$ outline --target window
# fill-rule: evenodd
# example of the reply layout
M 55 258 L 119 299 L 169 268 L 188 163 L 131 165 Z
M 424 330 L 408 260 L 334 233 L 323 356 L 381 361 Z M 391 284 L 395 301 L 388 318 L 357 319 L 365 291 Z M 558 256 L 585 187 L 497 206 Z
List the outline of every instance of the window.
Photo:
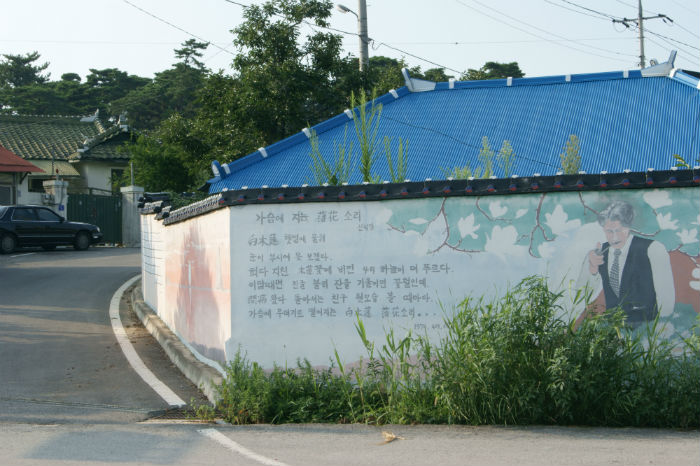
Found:
M 32 208 L 16 208 L 13 215 L 13 220 L 28 221 L 33 221 L 37 220 L 35 210 Z
M 45 191 L 43 186 L 43 182 L 47 180 L 46 179 L 40 178 L 29 178 L 28 183 L 28 191 L 31 192 L 40 193 L 44 193 Z
M 58 215 L 57 215 L 52 211 L 48 209 L 42 208 L 37 208 L 36 212 L 40 221 L 50 221 L 55 222 L 60 221 L 60 219 Z
M 0 185 L 0 205 L 9 205 L 13 203 L 13 190 L 11 186 Z

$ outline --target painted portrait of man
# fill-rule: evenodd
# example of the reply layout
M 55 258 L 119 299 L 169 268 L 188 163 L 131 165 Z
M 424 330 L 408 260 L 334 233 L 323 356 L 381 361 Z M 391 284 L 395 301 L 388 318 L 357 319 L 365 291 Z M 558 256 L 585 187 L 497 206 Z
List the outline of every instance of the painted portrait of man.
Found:
M 603 244 L 597 243 L 596 247 L 589 251 L 583 265 L 582 275 L 593 289 L 593 297 L 597 296 L 602 289 L 605 301 L 605 309 L 621 307 L 626 315 L 626 323 L 634 329 L 654 319 L 659 315 L 666 316 L 672 314 L 675 303 L 675 290 L 669 254 L 662 243 L 635 234 L 631 228 L 634 218 L 634 210 L 631 204 L 620 200 L 612 202 L 598 214 L 598 223 L 602 227 L 606 240 Z

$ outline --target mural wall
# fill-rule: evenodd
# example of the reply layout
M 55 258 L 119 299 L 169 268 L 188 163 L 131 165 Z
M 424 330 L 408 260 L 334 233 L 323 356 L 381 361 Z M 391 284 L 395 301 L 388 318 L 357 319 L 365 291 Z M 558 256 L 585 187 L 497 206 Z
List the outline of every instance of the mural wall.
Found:
M 182 222 L 166 227 L 164 263 L 165 263 L 165 294 L 163 310 L 158 315 L 183 339 L 202 356 L 213 361 L 225 362 L 224 344 L 230 338 L 231 318 L 231 265 L 229 219 L 230 209 L 222 209 L 186 222 Z
M 700 312 L 700 188 L 674 188 L 475 196 L 359 202 L 315 202 L 230 206 L 165 226 L 151 215 L 143 215 L 143 287 L 145 299 L 177 334 L 205 357 L 220 362 L 232 359 L 239 349 L 266 368 L 307 357 L 313 365 L 327 365 L 336 348 L 346 362 L 358 359 L 365 354 L 355 330 L 356 315 L 361 316 L 370 338 L 380 342 L 388 329 L 440 336 L 444 319 L 465 296 L 493 298 L 531 274 L 546 276 L 552 289 L 563 291 L 564 318 L 579 319 L 587 309 L 572 302 L 577 290 L 586 288 L 591 294 L 592 312 L 621 304 L 632 327 L 641 327 L 658 314 L 668 336 L 685 336 Z
M 496 297 L 528 275 L 546 275 L 553 290 L 563 290 L 566 318 L 579 318 L 584 310 L 571 302 L 577 289 L 588 288 L 599 311 L 622 304 L 631 325 L 637 327 L 659 314 L 668 335 L 687 333 L 700 311 L 700 191 L 696 188 L 556 193 L 357 202 L 250 205 L 232 208 L 231 225 L 232 276 L 231 335 L 225 350 L 230 359 L 239 347 L 248 353 L 248 357 L 268 367 L 306 357 L 314 364 L 327 364 L 335 348 L 349 361 L 364 354 L 353 326 L 358 313 L 372 338 L 379 341 L 387 328 L 439 335 L 445 313 L 467 296 Z

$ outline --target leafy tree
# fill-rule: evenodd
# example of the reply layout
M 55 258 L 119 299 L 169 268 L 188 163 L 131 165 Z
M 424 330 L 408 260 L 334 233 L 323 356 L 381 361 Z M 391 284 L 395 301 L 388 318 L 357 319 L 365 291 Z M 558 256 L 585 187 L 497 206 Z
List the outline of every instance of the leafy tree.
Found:
M 422 73 L 422 78 L 428 80 L 438 82 L 443 82 L 447 81 L 454 76 L 445 74 L 445 68 L 431 68 Z
M 64 73 L 61 77 L 61 81 L 72 82 L 78 82 L 78 84 L 82 80 L 79 74 L 70 72 L 72 73 Z
M 176 58 L 181 59 L 181 63 L 187 67 L 191 67 L 203 71 L 206 69 L 203 62 L 197 60 L 203 56 L 203 51 L 207 48 L 209 44 L 200 42 L 192 38 L 182 43 L 182 48 L 174 50 Z
M 90 69 L 90 74 L 87 75 L 85 84 L 86 94 L 92 104 L 97 108 L 107 109 L 110 103 L 115 100 L 125 96 L 131 91 L 146 85 L 152 81 L 150 79 L 133 75 L 115 68 L 100 69 Z
M 481 80 L 505 78 L 509 77 L 518 78 L 523 77 L 524 75 L 517 62 L 503 63 L 488 61 L 479 69 L 469 69 L 465 74 L 461 76 L 460 80 Z
M 49 66 L 49 62 L 39 65 L 34 63 L 40 58 L 40 54 L 36 51 L 21 55 L 3 54 L 4 59 L 0 63 L 0 88 L 7 87 L 14 88 L 28 85 L 44 83 L 48 81 L 50 74 L 42 74 Z
M 405 85 L 403 76 L 401 70 L 408 67 L 406 63 L 403 59 L 397 59 L 381 56 L 373 56 L 369 58 L 369 65 L 365 77 L 365 81 L 355 88 L 374 89 L 378 95 L 382 95 L 386 93 L 391 89 L 397 89 Z M 408 70 L 412 75 L 418 69 L 414 68 Z
M 328 26 L 332 3 L 327 0 L 272 0 L 262 5 L 252 5 L 244 9 L 245 21 L 232 31 L 235 35 L 234 43 L 241 52 L 233 60 L 234 77 L 228 98 L 234 106 L 227 116 L 236 124 L 243 127 L 256 128 L 256 143 L 255 148 L 272 143 L 298 131 L 308 123 L 314 124 L 330 117 L 339 112 L 347 102 L 344 97 L 350 90 L 337 89 L 336 82 L 347 69 L 347 62 L 340 57 L 342 38 L 337 35 L 316 30 L 307 37 L 301 35 L 301 23 L 306 22 L 323 27 Z
M 5 107 L 2 111 L 9 112 L 16 112 L 22 114 L 35 114 L 52 115 L 61 114 L 65 115 L 70 114 L 79 114 L 81 113 L 77 105 L 65 96 L 60 94 L 56 85 L 38 84 L 32 84 L 14 88 L 0 93 L 0 97 Z
M 134 178 L 137 185 L 144 187 L 146 191 L 168 191 L 181 192 L 187 190 L 191 185 L 192 179 L 184 161 L 188 158 L 186 153 L 177 145 L 162 142 L 144 135 L 140 135 L 135 144 L 131 144 L 128 149 L 131 155 L 131 159 L 134 164 Z M 123 176 L 130 176 L 129 169 Z
M 181 63 L 177 63 L 170 69 L 157 73 L 151 83 L 134 90 L 122 97 L 111 102 L 108 108 L 111 114 L 128 113 L 130 122 L 134 127 L 141 129 L 154 129 L 163 121 L 176 114 L 188 118 L 194 118 L 200 106 L 198 95 L 206 83 L 206 71 L 191 67 Z

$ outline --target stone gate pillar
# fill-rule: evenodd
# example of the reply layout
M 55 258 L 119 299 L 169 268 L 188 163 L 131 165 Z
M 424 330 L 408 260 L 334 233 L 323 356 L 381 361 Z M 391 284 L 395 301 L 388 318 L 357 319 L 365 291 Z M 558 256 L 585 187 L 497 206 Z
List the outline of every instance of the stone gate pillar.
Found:
M 139 197 L 143 195 L 144 191 L 144 187 L 132 186 L 120 187 L 122 199 L 122 244 L 127 247 L 140 247 L 141 240 L 140 221 L 141 221 L 137 206 Z
M 67 219 L 68 192 L 67 194 L 68 183 L 67 181 L 59 180 L 47 180 L 42 183 L 46 194 L 52 195 L 52 199 L 48 200 L 43 203 L 55 211 L 54 212 Z

